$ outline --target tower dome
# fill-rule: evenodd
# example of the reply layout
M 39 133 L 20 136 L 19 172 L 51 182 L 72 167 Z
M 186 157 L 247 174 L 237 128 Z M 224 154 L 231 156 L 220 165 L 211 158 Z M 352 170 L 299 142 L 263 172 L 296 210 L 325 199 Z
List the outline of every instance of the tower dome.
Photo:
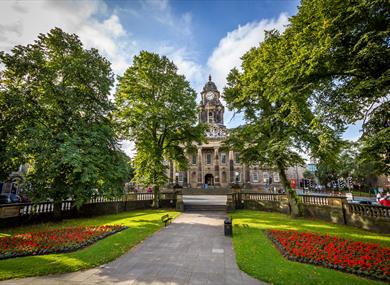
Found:
M 209 75 L 209 81 L 205 84 L 203 88 L 203 92 L 213 91 L 217 91 L 218 93 L 218 90 L 214 82 L 212 81 L 211 80 L 211 75 Z

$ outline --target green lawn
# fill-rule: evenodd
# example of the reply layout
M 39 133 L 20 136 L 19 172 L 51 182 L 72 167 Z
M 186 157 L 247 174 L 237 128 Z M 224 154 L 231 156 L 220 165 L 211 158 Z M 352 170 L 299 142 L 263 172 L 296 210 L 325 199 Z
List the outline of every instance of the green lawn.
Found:
M 261 230 L 272 229 L 278 229 L 282 230 L 289 229 L 321 233 L 325 233 L 351 239 L 377 243 L 390 247 L 390 235 L 383 235 L 351 227 L 332 224 L 316 220 L 302 219 L 293 219 L 288 216 L 283 214 L 264 212 L 245 210 L 241 210 L 232 214 L 233 218 L 233 243 L 236 254 L 237 263 L 241 269 L 250 275 L 260 280 L 274 284 L 352 284 L 356 285 L 361 284 L 385 284 L 383 283 L 358 277 L 354 275 L 312 265 L 289 261 L 283 257 Z
M 99 225 L 122 224 L 128 226 L 129 228 L 106 238 L 86 248 L 70 253 L 23 257 L 0 260 L 0 280 L 24 277 L 76 271 L 83 269 L 90 268 L 112 261 L 126 252 L 135 245 L 162 227 L 161 216 L 168 212 L 164 210 L 142 210 L 144 211 L 123 212 L 118 214 L 102 216 L 92 218 L 65 220 L 63 222 L 54 224 L 52 223 L 29 226 L 6 230 L 0 230 L 0 236 L 10 235 L 35 230 L 41 230 L 47 228 L 56 228 L 68 226 L 83 225 Z M 175 217 L 179 215 L 179 212 L 169 211 L 169 215 Z

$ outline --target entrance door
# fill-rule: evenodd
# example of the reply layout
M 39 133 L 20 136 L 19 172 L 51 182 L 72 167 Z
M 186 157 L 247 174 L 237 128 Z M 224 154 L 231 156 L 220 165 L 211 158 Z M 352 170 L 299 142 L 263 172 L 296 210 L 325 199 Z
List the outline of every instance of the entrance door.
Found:
M 212 174 L 206 174 L 205 177 L 205 183 L 210 186 L 213 186 L 214 184 L 214 178 Z

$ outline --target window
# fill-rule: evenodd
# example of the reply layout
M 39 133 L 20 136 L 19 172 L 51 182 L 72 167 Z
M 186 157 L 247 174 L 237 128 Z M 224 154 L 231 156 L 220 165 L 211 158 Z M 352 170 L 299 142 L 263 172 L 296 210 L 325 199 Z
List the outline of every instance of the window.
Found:
M 195 165 L 197 161 L 197 159 L 196 154 L 193 154 L 192 157 L 192 164 Z
M 213 123 L 214 121 L 214 119 L 213 112 L 209 112 L 209 117 L 208 115 L 209 121 L 208 119 L 209 123 Z
M 259 181 L 259 177 L 258 172 L 257 170 L 253 170 L 252 173 L 252 182 L 257 182 Z
M 269 175 L 268 172 L 263 172 L 263 181 L 264 183 L 268 183 L 269 179 Z
M 238 164 L 240 163 L 240 158 L 239 153 L 235 153 L 235 163 Z
M 183 183 L 184 177 L 184 173 L 183 172 L 179 172 L 178 178 L 178 182 L 181 183 Z
M 206 156 L 206 164 L 211 164 L 212 158 L 211 153 L 207 153 Z
M 221 153 L 221 164 L 226 164 L 226 153 Z
M 276 183 L 280 182 L 280 180 L 279 173 L 275 172 L 274 172 L 273 176 L 274 180 L 274 182 L 278 182 Z

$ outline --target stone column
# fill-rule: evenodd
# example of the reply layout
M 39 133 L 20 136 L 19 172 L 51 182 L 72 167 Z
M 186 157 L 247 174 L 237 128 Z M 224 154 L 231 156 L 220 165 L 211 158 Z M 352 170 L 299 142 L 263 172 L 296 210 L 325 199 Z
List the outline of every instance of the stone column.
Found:
M 214 166 L 214 175 L 215 173 L 214 182 L 214 186 L 220 187 L 218 186 L 222 185 L 220 184 L 221 178 L 220 174 L 219 157 L 219 149 L 218 147 L 214 147 L 214 157 L 215 161 Z
M 234 155 L 233 151 L 229 151 L 229 156 L 228 154 L 229 160 L 229 168 L 228 183 L 235 183 L 235 178 L 234 161 Z
M 200 147 L 198 147 L 198 155 L 197 164 L 198 166 L 197 171 L 198 179 L 197 177 L 198 182 L 197 184 L 199 188 L 200 187 L 201 187 L 203 183 L 203 179 L 202 162 L 202 148 Z

